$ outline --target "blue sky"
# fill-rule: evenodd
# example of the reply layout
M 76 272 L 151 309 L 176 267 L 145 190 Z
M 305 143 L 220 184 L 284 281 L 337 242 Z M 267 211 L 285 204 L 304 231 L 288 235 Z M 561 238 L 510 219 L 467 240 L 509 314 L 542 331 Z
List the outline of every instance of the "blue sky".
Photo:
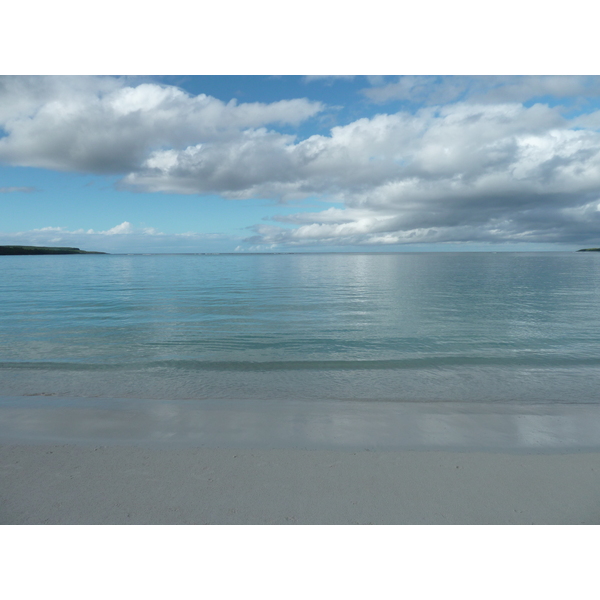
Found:
M 0 76 L 0 244 L 66 245 L 111 252 L 403 251 L 418 250 L 567 250 L 600 245 L 600 77 L 586 76 L 237 76 L 16 76 Z

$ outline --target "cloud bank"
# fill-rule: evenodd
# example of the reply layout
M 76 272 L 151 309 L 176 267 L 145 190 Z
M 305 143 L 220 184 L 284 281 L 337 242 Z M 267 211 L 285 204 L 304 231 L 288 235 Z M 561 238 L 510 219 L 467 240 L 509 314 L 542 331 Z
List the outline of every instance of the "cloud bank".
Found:
M 122 174 L 120 185 L 134 190 L 188 194 L 218 194 L 227 199 L 267 198 L 283 202 L 313 197 L 343 205 L 318 212 L 276 216 L 273 223 L 256 224 L 246 242 L 255 245 L 309 246 L 314 245 L 381 245 L 433 242 L 537 242 L 588 244 L 600 241 L 600 111 L 571 113 L 542 101 L 532 104 L 525 101 L 548 95 L 558 98 L 600 94 L 599 78 L 563 77 L 500 78 L 445 78 L 440 85 L 435 78 L 408 77 L 361 91 L 374 104 L 402 98 L 420 102 L 421 109 L 375 114 L 331 129 L 328 134 L 301 139 L 277 128 L 295 127 L 326 109 L 324 104 L 301 98 L 269 103 L 226 103 L 206 95 L 192 96 L 177 88 L 113 78 L 0 78 L 0 160 L 15 165 L 91 173 Z
M 70 230 L 64 227 L 50 226 L 21 232 L 5 233 L 0 232 L 0 245 L 32 245 L 78 247 L 85 250 L 101 251 L 112 253 L 150 253 L 155 252 L 178 253 L 198 253 L 198 247 L 202 247 L 209 251 L 220 252 L 227 251 L 231 245 L 239 244 L 242 239 L 220 234 L 200 234 L 192 232 L 177 234 L 166 234 L 152 227 L 136 227 L 126 221 L 106 230 L 100 231 L 85 229 Z

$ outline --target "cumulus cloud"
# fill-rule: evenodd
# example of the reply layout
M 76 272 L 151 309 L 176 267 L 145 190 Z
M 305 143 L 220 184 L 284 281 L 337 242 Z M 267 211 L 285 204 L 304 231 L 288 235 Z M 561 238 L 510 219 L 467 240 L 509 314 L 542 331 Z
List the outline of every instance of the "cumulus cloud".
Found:
M 132 225 L 126 221 L 118 225 L 105 231 L 99 232 L 99 234 L 110 235 L 121 235 L 132 234 L 134 231 Z M 92 230 L 89 230 L 88 233 L 96 233 Z M 154 235 L 154 229 L 152 233 Z M 147 233 L 145 230 L 143 233 Z M 161 234 L 158 231 L 157 234 Z
M 573 128 L 557 109 L 542 105 L 459 103 L 410 113 L 382 114 L 332 129 L 329 136 L 316 135 L 302 141 L 266 130 L 254 131 L 237 140 L 194 146 L 182 151 L 158 151 L 149 158 L 140 172 L 127 176 L 125 183 L 154 191 L 175 191 L 186 193 L 216 191 L 227 197 L 276 197 L 282 200 L 316 196 L 345 204 L 345 208 L 275 217 L 277 221 L 299 226 L 295 228 L 258 224 L 248 242 L 270 244 L 392 244 L 409 242 L 482 240 L 495 241 L 575 241 L 577 231 L 597 235 L 598 226 L 596 206 L 600 198 L 600 132 Z
M 281 185 L 289 181 L 293 187 L 296 172 L 290 172 L 292 157 L 289 152 L 294 148 L 294 137 L 262 129 L 244 131 L 238 138 L 190 146 L 182 150 L 158 150 L 152 153 L 137 172 L 131 173 L 123 179 L 123 185 L 138 187 L 147 191 L 192 194 L 216 192 L 230 198 L 246 198 L 261 195 L 278 195 Z
M 487 78 L 444 78 L 414 77 L 372 88 L 371 99 L 407 98 L 424 105 L 418 110 L 379 114 L 332 128 L 328 135 L 313 135 L 305 139 L 275 130 L 275 123 L 295 125 L 325 109 L 321 103 L 300 99 L 271 103 L 227 104 L 205 95 L 191 96 L 177 88 L 110 78 L 83 78 L 68 95 L 69 80 L 34 79 L 32 83 L 4 79 L 0 93 L 9 99 L 0 112 L 5 136 L 0 139 L 0 160 L 19 164 L 77 171 L 122 173 L 121 186 L 144 191 L 189 194 L 217 193 L 228 199 L 267 198 L 283 202 L 311 197 L 342 204 L 342 208 L 275 216 L 273 223 L 257 224 L 245 242 L 254 246 L 379 245 L 424 242 L 558 242 L 584 244 L 600 242 L 600 112 L 565 117 L 560 107 L 541 103 L 525 106 L 524 100 L 549 94 L 558 98 L 580 93 L 600 94 L 599 78 L 575 77 Z M 141 232 L 125 222 L 109 230 L 91 234 L 114 240 L 137 235 L 160 237 L 159 232 Z M 23 104 L 14 101 L 15 94 L 24 96 Z
M 0 77 L 0 126 L 5 133 L 0 139 L 0 160 L 15 165 L 94 173 L 124 173 L 137 170 L 152 150 L 163 148 L 184 148 L 191 144 L 236 138 L 242 130 L 273 124 L 296 125 L 323 110 L 323 104 L 302 99 L 283 100 L 271 103 L 238 103 L 234 100 L 227 103 L 205 94 L 192 96 L 179 88 L 148 83 L 129 85 L 126 79 L 108 78 L 90 78 Z
M 519 144 L 532 152 L 535 145 L 557 146 L 556 132 L 566 130 L 566 123 L 557 110 L 540 105 L 526 109 L 519 105 L 478 106 L 461 104 L 438 109 L 424 109 L 415 115 L 400 113 L 358 120 L 346 126 L 334 127 L 329 136 L 315 135 L 297 143 L 293 137 L 263 130 L 248 131 L 240 139 L 192 146 L 180 151 L 172 150 L 155 151 L 145 162 L 141 170 L 126 177 L 125 183 L 153 191 L 174 191 L 193 193 L 214 191 L 235 197 L 277 196 L 284 199 L 326 193 L 348 203 L 365 201 L 366 196 L 392 183 L 410 187 L 418 180 L 436 181 L 449 177 L 469 180 L 489 174 L 495 164 L 498 169 L 516 164 L 524 151 L 519 154 Z M 583 140 L 587 132 L 571 132 L 574 137 Z

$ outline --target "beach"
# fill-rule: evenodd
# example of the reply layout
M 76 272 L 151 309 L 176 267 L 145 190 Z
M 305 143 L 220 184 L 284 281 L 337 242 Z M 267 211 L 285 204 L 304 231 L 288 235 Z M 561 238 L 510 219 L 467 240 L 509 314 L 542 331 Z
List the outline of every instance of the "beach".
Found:
M 181 449 L 150 448 L 4 445 L 0 447 L 2 482 L 2 524 L 383 524 L 600 524 L 600 452 L 563 454 L 531 455 L 473 452 L 397 451 L 372 451 Z
M 423 253 L 41 256 L 3 256 L 4 279 L 0 334 L 3 350 L 0 370 L 0 523 L 366 524 L 567 524 L 600 522 L 600 360 L 598 354 L 600 268 L 597 253 Z
M 338 403 L 335 407 L 313 403 L 280 403 L 277 411 L 267 403 L 262 413 L 254 405 L 124 401 L 115 408 L 88 399 L 69 399 L 44 406 L 44 399 L 11 399 L 0 402 L 1 524 L 296 524 L 600 524 L 600 450 L 596 433 L 600 418 L 596 406 L 474 408 L 450 406 L 401 405 L 390 403 Z M 400 422 L 414 435 L 401 435 Z

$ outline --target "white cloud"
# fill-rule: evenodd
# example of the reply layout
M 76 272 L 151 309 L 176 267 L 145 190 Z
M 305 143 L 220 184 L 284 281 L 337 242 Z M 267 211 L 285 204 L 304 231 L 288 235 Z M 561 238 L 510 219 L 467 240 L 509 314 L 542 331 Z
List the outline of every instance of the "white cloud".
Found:
M 437 111 L 422 111 L 413 117 L 406 115 L 388 115 L 358 122 L 332 132 L 331 138 L 309 140 L 296 146 L 294 151 L 313 158 L 303 163 L 297 182 L 307 194 L 320 191 L 345 204 L 345 208 L 275 217 L 276 221 L 300 226 L 294 229 L 258 224 L 248 243 L 301 245 L 328 244 L 385 244 L 456 241 L 539 241 L 581 243 L 600 239 L 600 221 L 596 209 L 600 186 L 600 134 L 594 131 L 572 130 L 556 110 L 539 105 L 527 109 L 519 105 L 476 106 L 463 104 Z M 306 152 L 310 145 L 315 152 Z
M 215 192 L 230 198 L 270 197 L 284 200 L 315 197 L 343 203 L 345 208 L 275 217 L 276 221 L 299 225 L 294 229 L 272 225 L 256 225 L 250 244 L 394 244 L 421 241 L 508 240 L 537 239 L 555 241 L 575 240 L 578 230 L 583 236 L 598 235 L 598 223 L 595 215 L 585 227 L 564 209 L 582 207 L 600 188 L 600 132 L 572 128 L 558 109 L 539 104 L 527 108 L 519 104 L 460 104 L 427 108 L 414 113 L 381 114 L 332 129 L 329 136 L 315 135 L 303 141 L 265 129 L 247 130 L 237 138 L 194 145 L 181 150 L 156 150 L 145 162 L 141 169 L 124 177 L 123 184 L 147 190 L 193 194 Z
M 128 85 L 127 79 L 107 78 L 90 78 L 2 77 L 0 81 L 0 125 L 6 135 L 0 138 L 0 160 L 16 165 L 95 173 L 126 173 L 138 169 L 152 151 L 165 147 L 184 148 L 191 144 L 236 138 L 242 130 L 262 127 L 268 124 L 297 125 L 324 109 L 322 103 L 299 99 L 283 100 L 267 104 L 257 102 L 237 104 L 235 100 L 227 103 L 203 94 L 192 96 L 176 87 L 151 84 Z
M 110 235 L 120 235 L 131 234 L 134 232 L 133 228 L 129 222 L 126 221 L 106 231 L 98 232 L 99 234 Z M 143 230 L 143 234 L 148 234 L 148 230 Z M 154 236 L 154 233 L 149 234 Z
M 299 198 L 314 194 L 325 194 L 349 202 L 363 202 L 366 195 L 391 184 L 409 186 L 418 181 L 437 181 L 442 178 L 471 180 L 497 170 L 505 169 L 519 161 L 518 145 L 535 138 L 554 147 L 558 145 L 557 132 L 566 129 L 566 123 L 557 110 L 540 105 L 526 109 L 516 104 L 486 106 L 461 104 L 439 109 L 425 109 L 414 115 L 403 113 L 361 119 L 345 126 L 332 128 L 330 136 L 316 135 L 297 143 L 293 137 L 263 130 L 248 131 L 235 140 L 195 145 L 180 151 L 170 150 L 153 152 L 140 171 L 127 175 L 123 182 L 146 190 L 188 193 L 218 192 L 232 198 L 263 197 Z M 584 140 L 587 132 L 572 132 L 572 137 Z
M 383 102 L 384 96 L 447 104 L 392 114 L 380 114 L 332 128 L 328 135 L 316 135 L 303 139 L 267 128 L 274 123 L 295 125 L 324 109 L 321 103 L 300 99 L 264 104 L 224 103 L 207 95 L 191 96 L 177 88 L 152 84 L 134 85 L 116 78 L 0 79 L 0 119 L 7 136 L 0 138 L 0 158 L 18 164 L 79 171 L 123 173 L 120 185 L 145 191 L 190 194 L 216 193 L 230 199 L 265 198 L 287 201 L 311 197 L 343 204 L 343 208 L 275 216 L 275 224 L 257 224 L 247 242 L 252 245 L 391 244 L 424 241 L 538 241 L 586 243 L 590 240 L 600 241 L 600 214 L 596 209 L 600 192 L 600 137 L 598 112 L 566 119 L 559 108 L 541 104 L 525 107 L 522 99 L 550 94 L 559 97 L 582 92 L 600 94 L 599 79 L 578 77 L 486 78 L 449 78 L 411 77 L 372 90 Z M 168 237 L 151 228 L 139 231 L 126 222 L 102 232 L 87 231 L 85 239 L 127 240 Z
M 76 247 L 86 250 L 100 251 L 112 253 L 181 252 L 226 252 L 241 242 L 241 237 L 228 236 L 223 234 L 204 234 L 192 232 L 177 234 L 166 234 L 152 227 L 136 227 L 127 221 L 103 231 L 80 228 L 72 231 L 65 227 L 51 226 L 21 232 L 5 233 L 0 232 L 0 245 L 28 245 Z

